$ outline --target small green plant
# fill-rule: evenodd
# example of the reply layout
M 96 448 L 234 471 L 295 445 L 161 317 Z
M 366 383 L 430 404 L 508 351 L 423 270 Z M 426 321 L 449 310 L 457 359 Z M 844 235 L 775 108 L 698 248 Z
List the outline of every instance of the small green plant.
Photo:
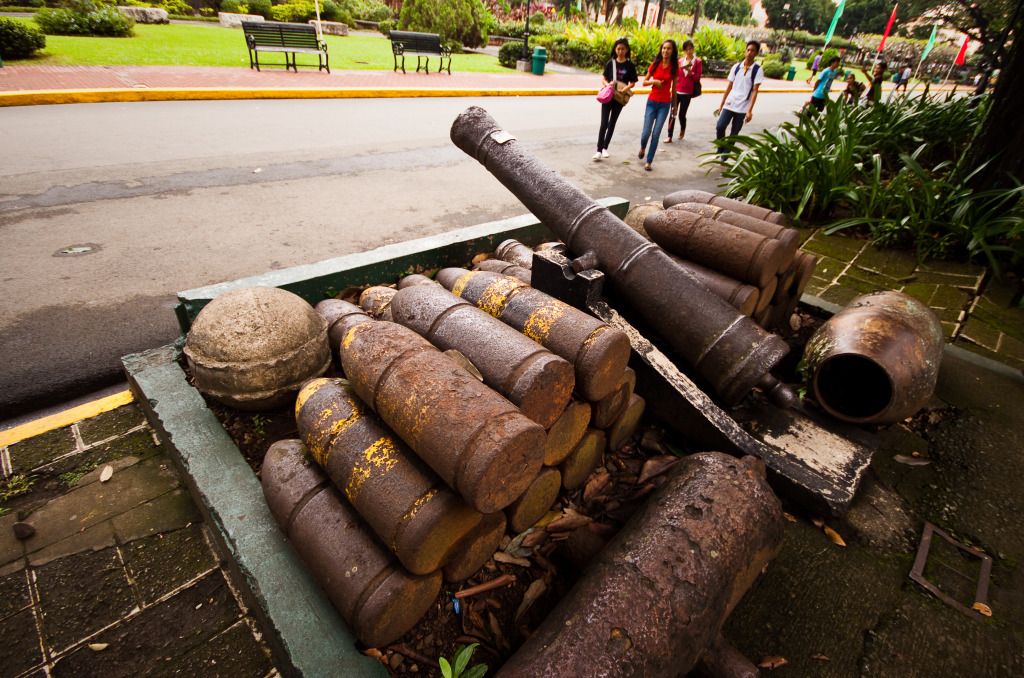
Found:
M 45 48 L 45 36 L 41 31 L 31 26 L 7 17 L 0 17 L 0 56 L 4 59 L 18 59 L 31 57 L 36 51 Z
M 251 417 L 251 421 L 254 431 L 258 436 L 263 437 L 266 435 L 266 424 L 270 422 L 266 417 L 256 414 Z
M 44 33 L 52 35 L 124 37 L 133 36 L 134 20 L 123 14 L 115 6 L 98 6 L 90 0 L 74 0 L 67 8 L 53 9 L 44 8 L 35 15 L 35 20 Z
M 523 48 L 523 43 L 519 41 L 511 41 L 505 43 L 499 48 L 498 59 L 500 64 L 508 68 L 515 68 L 517 60 L 520 58 Z
M 766 61 L 763 65 L 765 76 L 769 78 L 778 79 L 784 78 L 789 68 L 780 61 L 776 59 L 771 61 Z
M 0 487 L 0 502 L 5 502 L 16 497 L 26 494 L 32 489 L 35 480 L 24 474 L 17 474 L 12 476 L 4 483 Z
M 705 25 L 696 31 L 693 37 L 696 52 L 703 60 L 724 60 L 728 57 L 734 41 L 721 29 Z
M 444 657 L 439 658 L 439 664 L 443 678 L 481 678 L 486 674 L 488 667 L 483 664 L 477 664 L 467 669 L 468 664 L 478 646 L 478 642 L 465 646 L 460 646 L 455 653 L 451 663 Z
M 59 479 L 68 487 L 73 487 L 85 475 L 95 469 L 98 465 L 98 461 L 91 460 L 71 471 L 59 475 Z

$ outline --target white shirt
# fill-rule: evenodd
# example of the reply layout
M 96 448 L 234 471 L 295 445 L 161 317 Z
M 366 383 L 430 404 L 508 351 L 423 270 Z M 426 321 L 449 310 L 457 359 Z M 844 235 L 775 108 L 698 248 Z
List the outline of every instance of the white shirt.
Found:
M 732 88 L 726 100 L 724 108 L 735 113 L 747 113 L 752 99 L 752 85 L 760 85 L 764 80 L 764 70 L 758 64 L 756 74 L 752 79 L 751 72 L 755 65 L 746 70 L 742 61 L 732 67 L 729 72 L 728 80 L 733 83 Z
M 910 77 L 912 73 L 912 69 L 909 67 L 905 67 L 902 72 L 901 77 L 902 80 L 909 80 Z

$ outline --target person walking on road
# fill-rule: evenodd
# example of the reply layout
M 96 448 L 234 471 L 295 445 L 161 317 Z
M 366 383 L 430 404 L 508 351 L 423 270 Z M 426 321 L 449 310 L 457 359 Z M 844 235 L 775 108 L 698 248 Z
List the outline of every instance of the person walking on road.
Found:
M 819 69 L 822 56 L 823 52 L 819 50 L 816 54 L 811 65 L 811 76 L 805 81 L 809 84 L 816 75 Z
M 804 107 L 804 112 L 808 111 L 808 106 L 812 107 L 818 111 L 823 111 L 828 100 L 830 89 L 837 75 L 840 58 L 837 56 L 830 58 L 827 68 L 823 70 L 814 84 L 814 89 L 811 97 L 808 103 Z
M 751 40 L 747 43 L 744 60 L 735 64 L 729 71 L 728 82 L 720 107 L 714 112 L 718 118 L 716 129 L 716 139 L 725 138 L 726 127 L 731 125 L 731 135 L 737 135 L 745 122 L 750 122 L 760 85 L 764 80 L 764 74 L 759 64 L 754 61 L 760 50 L 760 42 Z
M 701 91 L 702 61 L 695 54 L 694 42 L 688 39 L 682 45 L 683 55 L 679 60 L 679 67 L 671 110 L 669 116 L 666 143 L 672 143 L 675 120 L 678 114 L 680 130 L 678 140 L 682 141 L 685 135 L 687 121 L 686 116 L 691 99 L 700 96 Z
M 906 93 L 908 84 L 912 74 L 912 70 L 909 64 L 901 70 L 899 81 L 895 87 L 895 91 L 899 91 L 902 87 L 903 92 Z
M 618 91 L 625 94 L 625 102 L 632 95 L 632 91 L 638 80 L 636 67 L 631 58 L 631 50 L 627 38 L 619 38 L 613 45 L 611 57 L 605 66 L 601 84 L 605 86 L 613 83 Z M 608 150 L 613 135 L 616 122 L 624 106 L 623 95 L 619 94 L 606 103 L 601 104 L 601 118 L 597 148 L 592 160 L 598 161 L 609 157 Z
M 663 42 L 654 62 L 649 66 L 642 85 L 651 87 L 645 111 L 640 150 L 638 154 L 639 159 L 646 157 L 645 171 L 651 171 L 661 132 L 671 107 L 673 90 L 679 67 L 678 49 L 675 41 L 670 39 Z
M 865 98 L 867 103 L 871 105 L 879 104 L 881 100 L 882 85 L 884 80 L 884 74 L 888 64 L 884 60 L 875 64 L 870 74 L 867 69 L 862 67 L 862 71 L 870 82 L 870 87 Z

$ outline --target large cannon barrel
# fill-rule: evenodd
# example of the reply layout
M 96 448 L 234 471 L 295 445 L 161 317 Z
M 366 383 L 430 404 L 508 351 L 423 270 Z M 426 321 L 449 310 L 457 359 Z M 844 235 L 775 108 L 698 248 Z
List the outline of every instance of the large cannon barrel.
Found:
M 442 583 L 440 573 L 423 576 L 410 575 L 382 548 L 350 506 L 340 497 L 308 455 L 305 447 L 298 439 L 275 442 L 266 453 L 261 470 L 262 487 L 271 513 L 313 575 L 359 640 L 371 647 L 382 646 L 394 641 L 415 625 L 433 603 Z
M 518 331 L 470 303 L 457 297 L 438 285 L 419 285 L 398 291 L 390 305 L 394 321 L 415 331 L 443 351 L 451 349 L 459 350 L 480 372 L 486 384 L 506 397 L 527 416 L 547 429 L 556 421 L 569 401 L 575 383 L 573 365 Z
M 340 301 L 325 308 L 332 338 L 340 336 L 339 355 L 344 372 L 358 395 L 451 487 L 480 513 L 493 513 L 514 502 L 527 488 L 543 465 L 545 430 L 520 412 L 513 404 L 482 383 L 415 332 L 392 322 L 372 320 L 355 306 Z
M 483 165 L 576 253 L 594 252 L 604 272 L 633 306 L 711 386 L 726 404 L 737 404 L 754 386 L 761 384 L 773 390 L 772 397 L 778 402 L 790 402 L 795 398 L 768 373 L 789 350 L 783 339 L 769 334 L 724 301 L 712 295 L 677 265 L 666 252 L 646 239 L 527 152 L 480 107 L 471 107 L 456 118 L 450 136 L 456 145 Z
M 806 345 L 804 358 L 815 397 L 825 410 L 843 420 L 858 423 L 893 423 L 913 414 L 923 406 L 934 390 L 943 351 L 943 333 L 939 321 L 925 304 L 900 292 L 882 291 L 858 297 L 819 328 Z
M 308 381 L 298 393 L 295 410 L 298 431 L 314 458 L 353 507 L 409 571 L 415 574 L 427 574 L 441 568 L 457 543 L 480 523 L 481 516 L 456 495 L 396 436 L 360 401 L 346 380 L 321 378 Z
M 706 191 L 686 189 L 674 192 L 666 196 L 663 200 L 664 207 L 668 208 L 679 203 L 704 203 L 723 208 L 737 213 L 754 217 L 772 223 L 787 227 L 791 226 L 792 222 L 786 215 L 752 204 L 718 195 Z

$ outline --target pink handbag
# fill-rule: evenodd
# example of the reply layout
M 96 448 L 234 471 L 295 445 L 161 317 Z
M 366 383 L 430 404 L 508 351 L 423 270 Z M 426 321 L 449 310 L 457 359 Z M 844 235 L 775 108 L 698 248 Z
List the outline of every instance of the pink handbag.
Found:
M 614 84 L 607 84 L 602 87 L 596 97 L 597 101 L 603 104 L 608 103 L 612 100 L 615 92 L 615 88 Z

